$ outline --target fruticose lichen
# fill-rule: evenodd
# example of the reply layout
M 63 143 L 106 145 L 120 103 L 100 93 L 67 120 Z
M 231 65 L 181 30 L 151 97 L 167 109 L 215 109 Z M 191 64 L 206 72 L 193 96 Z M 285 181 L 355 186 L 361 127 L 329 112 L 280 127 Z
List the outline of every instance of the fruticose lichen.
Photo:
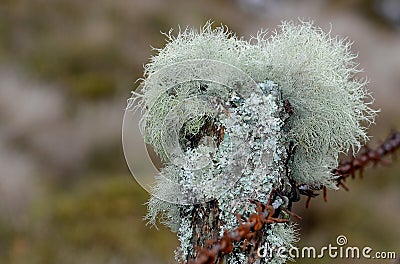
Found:
M 141 126 L 146 143 L 151 144 L 165 164 L 157 178 L 148 206 L 149 210 L 146 218 L 154 225 L 158 214 L 163 216 L 162 222 L 178 233 L 181 244 L 180 257 L 185 260 L 191 249 L 190 236 L 190 218 L 181 213 L 196 203 L 217 199 L 219 207 L 220 234 L 237 226 L 236 214 L 247 216 L 256 209 L 248 200 L 255 199 L 266 203 L 273 189 L 284 189 L 289 193 L 295 187 L 303 184 L 313 187 L 325 186 L 335 188 L 333 176 L 330 171 L 337 166 L 338 155 L 351 149 L 357 150 L 367 138 L 365 125 L 372 123 L 377 112 L 370 108 L 371 101 L 365 102 L 371 96 L 364 87 L 366 82 L 354 77 L 359 71 L 353 60 L 356 56 L 350 52 L 350 41 L 332 37 L 309 22 L 285 22 L 271 36 L 262 30 L 249 41 L 238 38 L 224 26 L 213 29 L 210 22 L 198 31 L 189 28 L 173 35 L 172 31 L 167 34 L 168 42 L 151 60 L 145 67 L 145 77 L 142 82 L 142 89 L 129 101 L 128 108 L 132 106 L 133 102 L 139 100 L 143 115 Z M 295 239 L 294 232 L 292 226 L 282 223 L 268 230 L 285 246 L 290 247 Z M 239 252 L 226 257 L 227 263 L 243 263 L 245 256 Z M 271 263 L 285 263 L 287 259 L 280 258 L 267 260 Z M 282 200 L 274 206 L 287 208 L 287 201 Z M 285 111 L 284 101 L 290 102 L 290 109 Z M 289 158 L 289 145 L 294 151 Z

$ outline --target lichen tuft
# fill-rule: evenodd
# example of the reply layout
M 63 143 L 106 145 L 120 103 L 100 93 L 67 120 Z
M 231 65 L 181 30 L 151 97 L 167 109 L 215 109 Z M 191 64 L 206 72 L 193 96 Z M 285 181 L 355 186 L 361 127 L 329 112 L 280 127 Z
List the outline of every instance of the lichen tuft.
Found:
M 224 62 L 239 68 L 260 84 L 269 79 L 282 87 L 283 99 L 287 99 L 294 109 L 294 113 L 286 124 L 287 141 L 293 141 L 297 146 L 292 165 L 292 175 L 300 183 L 316 186 L 324 185 L 333 188 L 331 170 L 336 167 L 338 154 L 348 152 L 351 148 L 355 153 L 367 139 L 366 129 L 372 123 L 377 112 L 370 107 L 373 100 L 370 94 L 365 88 L 366 81 L 354 78 L 360 71 L 354 61 L 356 57 L 350 50 L 351 44 L 349 40 L 331 36 L 309 22 L 284 22 L 277 31 L 270 35 L 261 30 L 257 36 L 248 41 L 239 38 L 225 27 L 212 28 L 212 23 L 208 23 L 198 31 L 189 27 L 173 36 L 172 31 L 166 34 L 168 41 L 164 48 L 156 49 L 157 53 L 145 67 L 143 98 L 146 105 L 153 105 L 143 120 L 146 142 L 153 145 L 162 158 L 166 155 L 163 151 L 160 128 L 168 111 L 181 101 L 192 95 L 183 85 L 174 98 L 160 95 L 159 91 L 146 84 L 149 78 L 154 78 L 154 74 L 165 67 L 191 59 L 208 59 Z M 195 125 L 202 126 L 201 122 Z

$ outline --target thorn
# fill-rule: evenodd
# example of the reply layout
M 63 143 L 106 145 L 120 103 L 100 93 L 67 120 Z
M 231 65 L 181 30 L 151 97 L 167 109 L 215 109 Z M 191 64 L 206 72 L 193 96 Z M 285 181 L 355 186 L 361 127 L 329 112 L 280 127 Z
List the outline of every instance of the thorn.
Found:
M 291 211 L 285 208 L 284 211 L 288 213 L 290 216 L 299 220 L 302 220 L 302 217 Z
M 311 200 L 311 196 L 308 196 L 306 203 L 306 208 L 309 208 L 309 205 Z
M 346 190 L 344 191 L 349 191 L 349 189 L 341 180 L 338 184 L 338 186 L 340 186 L 344 189 Z

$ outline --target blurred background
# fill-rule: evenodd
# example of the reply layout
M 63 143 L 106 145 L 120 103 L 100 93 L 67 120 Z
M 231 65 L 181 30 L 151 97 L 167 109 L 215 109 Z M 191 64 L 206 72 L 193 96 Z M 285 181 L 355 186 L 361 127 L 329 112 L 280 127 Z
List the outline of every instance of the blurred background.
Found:
M 376 98 L 374 107 L 382 110 L 370 132 L 372 147 L 383 141 L 392 129 L 400 129 L 400 73 L 400 0 L 207 0 L 145 0 L 84 1 L 72 0 L 0 0 L 0 263 L 94 263 L 98 264 L 151 263 L 174 263 L 173 252 L 178 243 L 174 234 L 160 226 L 160 231 L 150 227 L 142 220 L 146 210 L 145 203 L 149 196 L 133 179 L 124 161 L 120 137 L 124 108 L 137 79 L 142 77 L 143 67 L 154 52 L 150 46 L 162 47 L 166 41 L 160 31 L 166 32 L 171 28 L 191 26 L 198 28 L 210 19 L 227 25 L 240 36 L 248 38 L 262 28 L 273 30 L 282 20 L 302 18 L 314 20 L 316 25 L 341 37 L 347 36 L 354 42 L 353 51 L 359 53 L 358 61 L 370 81 L 369 88 Z M 395 251 L 400 255 L 400 160 L 389 161 L 393 164 L 369 169 L 362 179 L 347 180 L 350 191 L 329 191 L 327 204 L 320 198 L 312 200 L 309 210 L 304 208 L 305 200 L 300 201 L 294 210 L 304 218 L 298 224 L 301 236 L 298 246 L 308 245 L 318 247 L 334 244 L 338 235 L 346 235 L 351 246 L 370 246 L 376 251 Z M 296 263 L 390 263 L 390 260 L 349 260 L 341 259 L 305 260 L 299 259 Z

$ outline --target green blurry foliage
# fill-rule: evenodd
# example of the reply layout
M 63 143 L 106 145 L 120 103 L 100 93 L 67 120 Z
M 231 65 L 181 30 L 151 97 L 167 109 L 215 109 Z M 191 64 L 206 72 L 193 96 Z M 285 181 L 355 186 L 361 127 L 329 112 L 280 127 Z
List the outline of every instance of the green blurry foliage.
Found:
M 53 1 L 42 5 L 37 1 L 23 1 L 19 0 L 14 3 L 9 3 L 0 9 L 1 22 L 0 27 L 0 56 L 11 61 L 21 63 L 34 77 L 60 84 L 71 99 L 86 99 L 90 100 L 108 98 L 113 96 L 119 87 L 123 87 L 126 83 L 135 81 L 132 74 L 137 66 L 130 56 L 126 56 L 127 50 L 122 48 L 123 43 L 115 40 L 114 36 L 117 32 L 111 31 L 113 22 L 112 16 L 106 12 L 101 15 L 92 17 L 86 13 L 80 3 L 59 1 Z M 96 22 L 102 24 L 104 28 L 93 26 Z M 91 27 L 100 31 L 92 33 Z M 41 12 L 36 12 L 39 4 Z
M 164 229 L 151 229 L 143 224 L 142 218 L 146 209 L 143 205 L 147 199 L 147 193 L 134 183 L 129 175 L 117 176 L 97 177 L 93 181 L 90 177 L 77 185 L 73 185 L 66 188 L 48 186 L 40 200 L 36 201 L 28 216 L 33 222 L 24 225 L 11 228 L 6 222 L 0 223 L 0 258 L 10 264 L 25 263 L 62 263 L 109 263 L 113 261 L 117 263 L 141 263 L 146 260 L 150 263 L 165 263 L 173 258 L 173 251 L 177 244 L 173 234 Z
M 33 52 L 29 56 L 29 65 L 36 74 L 42 78 L 54 81 L 55 80 L 65 84 L 72 95 L 84 98 L 92 99 L 108 97 L 114 94 L 117 88 L 118 76 L 117 70 L 122 68 L 126 65 L 121 55 L 114 48 L 107 45 L 100 46 L 88 43 L 86 44 L 76 43 L 72 45 L 63 45 L 40 49 Z

